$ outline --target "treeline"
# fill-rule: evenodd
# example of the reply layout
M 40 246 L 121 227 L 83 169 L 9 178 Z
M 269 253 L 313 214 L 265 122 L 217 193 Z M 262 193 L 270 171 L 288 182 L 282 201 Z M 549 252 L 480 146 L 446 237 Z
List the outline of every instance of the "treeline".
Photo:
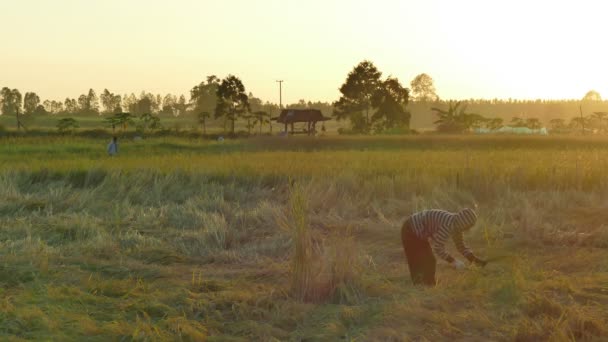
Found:
M 406 88 L 396 77 L 382 78 L 382 74 L 371 61 L 366 60 L 355 66 L 339 88 L 340 98 L 333 103 L 300 100 L 296 103 L 286 105 L 285 108 L 312 108 L 321 110 L 324 116 L 333 116 L 336 120 L 346 122 L 349 128 L 341 129 L 341 133 L 369 134 L 374 133 L 407 133 L 411 128 L 456 132 L 469 130 L 476 127 L 496 127 L 502 125 L 524 126 L 528 127 L 549 126 L 556 130 L 593 128 L 603 130 L 604 113 L 608 112 L 608 101 L 604 101 L 598 92 L 589 91 L 582 100 L 531 100 L 471 99 L 458 102 L 458 109 L 453 101 L 442 100 L 436 93 L 433 80 L 428 74 L 418 74 Z M 117 94 L 105 88 L 99 95 L 92 89 L 76 98 L 67 98 L 63 101 L 43 100 L 34 92 L 21 93 L 18 89 L 2 88 L 0 92 L 0 113 L 15 116 L 16 129 L 27 128 L 25 124 L 40 115 L 59 115 L 75 117 L 84 115 L 101 116 L 107 127 L 126 129 L 138 118 L 140 126 L 161 129 L 160 118 L 164 116 L 184 117 L 195 123 L 205 133 L 209 119 L 223 126 L 224 131 L 234 134 L 237 121 L 244 122 L 247 133 L 268 131 L 272 133 L 271 119 L 280 113 L 279 105 L 261 99 L 248 92 L 242 81 L 234 75 L 229 75 L 222 79 L 213 74 L 191 88 L 188 95 L 154 94 L 143 91 L 139 94 Z M 62 127 L 77 127 L 77 120 L 63 120 Z
M 41 101 L 40 97 L 34 92 L 26 92 L 21 107 L 21 92 L 17 89 L 10 89 L 6 87 L 2 89 L 0 100 L 3 104 L 2 109 L 2 114 L 14 114 L 18 112 L 25 115 L 34 114 L 42 115 L 47 114 L 90 115 L 110 114 L 124 112 L 166 114 L 178 115 L 186 111 L 188 104 L 185 97 L 168 94 L 164 95 L 141 92 L 139 96 L 133 93 L 121 95 L 112 93 L 107 88 L 99 95 L 92 89 L 76 98 L 67 98 L 63 101 L 49 100 Z
M 70 116 L 57 121 L 57 129 L 64 132 L 78 128 L 77 117 L 88 116 L 98 116 L 105 127 L 111 127 L 113 131 L 127 129 L 134 126 L 142 130 L 155 130 L 162 129 L 160 118 L 170 116 L 186 118 L 190 123 L 198 124 L 206 135 L 206 127 L 209 120 L 222 124 L 225 132 L 235 133 L 235 122 L 240 121 L 246 122 L 245 127 L 250 135 L 254 131 L 261 133 L 264 126 L 269 126 L 264 131 L 272 131 L 271 119 L 280 113 L 279 105 L 256 97 L 250 92 L 246 92 L 245 87 L 238 77 L 229 74 L 224 80 L 212 75 L 190 89 L 189 100 L 184 95 L 154 94 L 143 91 L 137 96 L 133 93 L 124 95 L 116 94 L 105 88 L 99 95 L 92 89 L 76 98 L 67 98 L 63 101 L 47 100 L 42 101 L 35 92 L 26 92 L 24 97 L 18 89 L 2 88 L 0 95 L 0 112 L 4 115 L 14 116 L 17 130 L 23 128 L 35 121 L 35 117 L 42 115 Z M 333 108 L 331 103 L 306 101 L 302 99 L 293 104 L 287 104 L 284 108 L 312 108 L 319 109 L 327 116 L 331 116 Z
M 502 100 L 498 99 L 488 100 L 471 99 L 460 101 L 462 106 L 466 106 L 468 112 L 477 114 L 490 119 L 499 118 L 506 124 L 518 124 L 524 121 L 537 119 L 544 126 L 551 127 L 557 122 L 562 122 L 565 127 L 572 123 L 577 124 L 581 116 L 587 121 L 593 121 L 594 113 L 608 112 L 608 101 L 597 98 L 586 97 L 581 100 L 518 100 L 512 99 Z M 435 128 L 434 122 L 439 118 L 431 108 L 449 108 L 451 101 L 438 100 L 434 101 L 412 101 L 408 107 L 412 114 L 411 126 L 419 128 Z
M 49 114 L 72 115 L 99 115 L 129 112 L 136 114 L 150 113 L 155 114 L 179 116 L 194 111 L 196 104 L 192 100 L 188 101 L 184 95 L 165 94 L 165 95 L 148 93 L 143 90 L 138 96 L 134 93 L 122 95 L 115 94 L 106 89 L 99 95 L 92 89 L 77 98 L 67 98 L 63 101 L 49 100 L 41 101 L 40 97 L 34 92 L 26 92 L 24 97 L 18 89 L 12 89 L 5 87 L 0 94 L 0 103 L 5 105 L 0 110 L 0 114 L 13 114 L 17 111 L 21 114 L 33 114 L 42 115 Z M 312 108 L 321 110 L 325 116 L 331 116 L 333 111 L 333 103 L 318 101 L 308 101 L 301 99 L 297 102 L 283 105 L 288 109 L 294 108 L 301 109 Z M 248 96 L 252 110 L 266 110 L 274 114 L 279 114 L 279 104 L 263 101 L 249 92 Z M 200 107 L 205 107 L 210 111 L 214 111 L 216 104 L 216 96 L 211 89 L 208 96 L 199 103 Z

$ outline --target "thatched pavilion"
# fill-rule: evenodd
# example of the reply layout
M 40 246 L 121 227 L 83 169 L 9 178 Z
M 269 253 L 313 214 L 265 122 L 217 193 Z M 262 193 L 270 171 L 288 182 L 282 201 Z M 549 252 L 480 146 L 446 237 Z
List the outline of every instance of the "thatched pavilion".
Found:
M 291 125 L 291 134 L 301 133 L 305 133 L 308 135 L 314 135 L 316 131 L 316 126 L 317 122 L 321 122 L 330 120 L 332 118 L 324 117 L 320 110 L 314 109 L 283 109 L 278 117 L 272 118 L 272 120 L 276 121 L 285 125 L 284 131 L 287 132 L 287 128 L 288 124 Z M 305 129 L 301 131 L 294 131 L 294 123 L 306 123 L 307 125 Z

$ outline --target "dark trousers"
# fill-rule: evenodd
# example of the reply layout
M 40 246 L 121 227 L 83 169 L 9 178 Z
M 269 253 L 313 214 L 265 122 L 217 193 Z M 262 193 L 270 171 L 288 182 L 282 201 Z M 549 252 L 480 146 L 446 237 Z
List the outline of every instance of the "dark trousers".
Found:
M 436 260 L 428 241 L 417 237 L 411 228 L 409 220 L 404 223 L 401 232 L 402 242 L 412 281 L 415 285 L 422 284 L 428 286 L 435 286 L 436 284 L 435 274 L 436 268 Z

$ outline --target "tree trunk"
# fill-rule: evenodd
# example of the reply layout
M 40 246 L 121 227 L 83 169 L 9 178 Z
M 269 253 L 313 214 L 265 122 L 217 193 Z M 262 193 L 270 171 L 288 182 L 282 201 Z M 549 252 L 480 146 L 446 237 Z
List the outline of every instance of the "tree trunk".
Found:
M 203 129 L 203 135 L 207 136 L 206 135 L 206 121 L 204 118 L 202 123 Z
M 15 111 L 17 127 L 18 131 L 20 130 L 21 126 L 21 124 L 19 118 L 19 111 L 17 108 Z

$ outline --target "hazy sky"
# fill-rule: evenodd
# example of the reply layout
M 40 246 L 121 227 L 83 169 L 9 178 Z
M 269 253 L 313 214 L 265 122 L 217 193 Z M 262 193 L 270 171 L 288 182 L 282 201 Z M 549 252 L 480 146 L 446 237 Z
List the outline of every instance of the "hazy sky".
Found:
M 231 73 L 240 77 L 248 90 L 265 100 L 278 101 L 278 79 L 284 79 L 283 102 L 293 102 L 299 99 L 331 101 L 338 99 L 338 89 L 353 66 L 364 59 L 372 60 L 387 77 L 390 73 L 407 85 L 416 74 L 426 72 L 434 78 L 438 94 L 443 98 L 580 98 L 592 88 L 608 98 L 608 20 L 604 17 L 608 6 L 601 1 L 445 0 L 404 1 L 393 0 L 81 0 L 0 0 L 0 31 L 4 33 L 0 42 L 0 85 L 27 91 L 37 91 L 42 98 L 63 99 L 67 96 L 76 97 L 92 87 L 99 92 L 105 88 L 117 93 L 140 92 L 187 94 L 190 88 L 212 73 L 221 77 Z

